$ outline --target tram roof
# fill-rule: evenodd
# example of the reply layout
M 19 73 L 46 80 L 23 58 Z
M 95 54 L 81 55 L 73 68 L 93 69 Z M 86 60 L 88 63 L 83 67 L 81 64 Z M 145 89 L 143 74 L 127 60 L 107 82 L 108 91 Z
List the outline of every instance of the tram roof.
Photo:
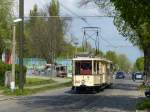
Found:
M 98 57 L 77 57 L 72 59 L 75 61 L 87 61 L 92 60 L 105 62 L 110 63 L 111 63 L 113 62 L 104 58 Z

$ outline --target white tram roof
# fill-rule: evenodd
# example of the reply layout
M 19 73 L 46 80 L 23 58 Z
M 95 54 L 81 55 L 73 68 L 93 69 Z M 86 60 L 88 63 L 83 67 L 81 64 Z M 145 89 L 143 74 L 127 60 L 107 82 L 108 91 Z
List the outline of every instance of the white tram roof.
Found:
M 95 60 L 104 62 L 108 63 L 112 63 L 113 62 L 104 58 L 98 57 L 77 57 L 72 59 L 74 60 L 72 61 L 86 61 L 93 60 L 97 61 Z

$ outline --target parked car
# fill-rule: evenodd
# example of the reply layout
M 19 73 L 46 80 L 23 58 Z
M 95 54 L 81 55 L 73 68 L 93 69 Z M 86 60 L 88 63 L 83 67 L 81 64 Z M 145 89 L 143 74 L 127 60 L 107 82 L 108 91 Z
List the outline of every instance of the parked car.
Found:
M 148 97 L 150 97 L 150 90 L 146 90 L 145 92 L 145 96 Z
M 67 66 L 64 66 L 60 65 L 56 67 L 57 75 L 57 77 L 63 77 L 61 78 L 67 77 Z
M 125 76 L 124 72 L 120 71 L 116 73 L 116 77 L 114 78 L 119 79 L 124 79 L 125 77 Z
M 136 72 L 132 74 L 132 80 L 135 80 L 133 81 L 138 80 L 143 80 L 144 76 L 142 72 Z

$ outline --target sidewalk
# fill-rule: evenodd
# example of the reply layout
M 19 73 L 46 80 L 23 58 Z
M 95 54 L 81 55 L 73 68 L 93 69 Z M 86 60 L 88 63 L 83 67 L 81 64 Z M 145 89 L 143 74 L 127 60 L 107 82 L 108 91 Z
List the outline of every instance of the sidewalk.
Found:
M 15 99 L 17 98 L 14 96 L 10 96 L 0 95 L 0 101 L 3 101 Z

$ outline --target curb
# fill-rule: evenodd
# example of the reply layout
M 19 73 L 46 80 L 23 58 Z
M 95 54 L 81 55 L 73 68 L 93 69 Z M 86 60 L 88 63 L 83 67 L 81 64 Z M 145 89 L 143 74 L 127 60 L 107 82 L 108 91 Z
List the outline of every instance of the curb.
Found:
M 13 100 L 18 99 L 15 97 L 9 97 L 1 99 L 0 100 L 0 101 Z
M 136 110 L 136 112 L 150 112 L 147 110 Z

